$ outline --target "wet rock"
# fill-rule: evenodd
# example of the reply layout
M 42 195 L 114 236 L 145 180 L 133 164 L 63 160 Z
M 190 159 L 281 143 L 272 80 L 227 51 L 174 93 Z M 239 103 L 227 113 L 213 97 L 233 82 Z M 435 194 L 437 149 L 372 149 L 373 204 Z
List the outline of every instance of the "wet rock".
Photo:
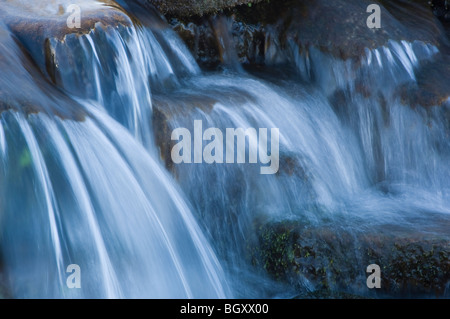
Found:
M 411 297 L 415 296 L 442 297 L 448 296 L 447 286 L 450 282 L 450 241 L 445 234 L 422 233 L 398 228 L 394 225 L 379 228 L 364 232 L 351 231 L 331 225 L 323 226 L 313 226 L 294 221 L 264 223 L 258 230 L 258 247 L 254 248 L 250 253 L 254 266 L 262 267 L 275 279 L 296 286 L 306 281 L 313 285 L 316 292 L 331 296 L 337 292 L 349 293 L 357 296 L 374 297 Z M 377 264 L 381 266 L 382 288 L 370 292 L 366 286 L 366 267 L 371 264 Z M 441 231 L 447 226 L 438 226 Z M 443 225 L 449 224 L 448 219 Z
M 378 1 L 381 7 L 382 25 L 381 29 L 368 29 L 366 22 L 369 15 L 366 11 L 368 5 L 376 2 L 367 0 L 361 1 L 350 1 L 338 0 L 333 2 L 322 0 L 309 1 L 305 0 L 281 0 L 279 1 L 261 2 L 250 7 L 243 5 L 224 11 L 221 15 L 228 16 L 231 26 L 229 31 L 233 38 L 234 44 L 240 63 L 255 64 L 273 64 L 292 63 L 296 54 L 307 55 L 312 47 L 332 56 L 345 60 L 351 59 L 359 61 L 367 48 L 372 49 L 384 46 L 390 40 L 421 41 L 439 46 L 445 35 L 441 26 L 425 1 Z M 202 63 L 206 62 L 212 65 L 217 65 L 221 62 L 220 39 L 216 37 L 215 26 L 210 21 L 215 18 L 211 15 L 202 18 L 172 19 L 172 25 L 185 41 L 198 60 Z
M 36 66 L 34 62 L 26 50 L 20 44 L 13 40 L 13 36 L 0 23 L 0 68 L 2 72 L 0 79 L 0 114 L 5 111 L 11 110 L 18 111 L 28 114 L 42 112 L 50 114 L 54 114 L 62 118 L 69 118 L 79 121 L 84 120 L 85 114 L 83 107 L 59 90 L 55 88 Z
M 403 103 L 408 105 L 429 107 L 436 106 L 441 106 L 446 103 L 450 95 L 450 60 L 449 55 L 445 54 L 440 56 L 436 59 L 425 63 L 416 73 L 416 81 L 404 84 L 399 89 L 398 93 Z
M 0 63 L 2 67 L 3 76 L 0 80 L 0 111 L 9 109 L 22 110 L 27 113 L 32 113 L 44 111 L 56 114 L 64 118 L 73 118 L 79 120 L 84 119 L 83 108 L 53 86 L 57 83 L 58 67 L 53 47 L 54 41 L 64 42 L 69 37 L 75 37 L 89 33 L 98 28 L 125 28 L 139 22 L 132 13 L 128 14 L 117 2 L 110 0 L 83 0 L 76 3 L 80 9 L 80 28 L 68 26 L 67 20 L 74 11 L 68 10 L 73 1 L 66 0 L 30 2 L 0 0 L 0 13 L 3 22 L 2 49 L 0 53 Z M 164 21 L 154 13 L 151 19 L 143 20 L 145 24 L 150 20 L 149 27 L 158 28 Z M 127 8 L 136 13 L 144 10 L 132 4 Z M 74 59 L 74 69 L 78 62 Z
M 174 29 L 185 43 L 194 57 L 200 65 L 208 69 L 212 69 L 218 67 L 220 64 L 221 58 L 217 39 L 210 22 L 210 19 L 204 18 L 195 23 L 191 22 L 186 25 L 182 22 L 176 19 L 172 19 L 170 22 Z
M 213 110 L 215 104 L 220 102 L 225 105 L 243 105 L 250 101 L 254 101 L 254 97 L 247 92 L 234 88 L 231 90 L 222 87 L 216 88 L 212 86 L 195 91 L 187 90 L 176 90 L 172 91 L 167 94 L 162 93 L 153 95 L 152 100 L 153 106 L 152 125 L 154 132 L 156 143 L 160 150 L 160 155 L 165 164 L 166 168 L 176 176 L 176 170 L 171 158 L 171 151 L 176 142 L 171 140 L 172 131 L 176 128 L 181 127 L 191 128 L 193 124 L 194 119 L 201 119 L 203 114 L 209 115 Z M 298 172 L 299 168 L 293 164 L 292 169 Z
M 91 32 L 99 22 L 104 26 L 130 25 L 131 20 L 127 13 L 113 0 L 81 0 L 76 3 L 80 10 L 80 28 L 70 26 L 67 22 L 73 11 L 69 10 L 73 2 L 69 0 L 61 0 L 53 1 L 49 0 L 39 1 L 39 3 L 32 3 L 20 1 L 13 1 L 1 0 L 2 5 L 0 9 L 2 13 L 3 20 L 11 29 L 15 33 L 33 38 L 38 38 L 43 36 L 62 39 L 69 34 L 83 34 Z
M 262 24 L 252 25 L 239 21 L 233 19 L 229 19 L 227 30 L 221 30 L 218 26 L 217 21 L 221 17 L 205 17 L 186 24 L 177 19 L 172 19 L 170 22 L 174 29 L 187 45 L 197 62 L 204 67 L 209 69 L 218 67 L 222 63 L 228 59 L 224 56 L 231 50 L 236 52 L 236 59 L 238 63 L 247 64 L 262 64 L 264 61 L 264 50 L 265 36 Z M 223 37 L 229 36 L 225 32 L 229 33 L 231 41 L 230 46 L 223 48 Z
M 167 137 L 171 135 L 171 131 L 172 131 L 169 127 L 169 120 L 165 111 L 164 113 L 164 108 L 158 107 L 154 107 L 152 115 L 152 125 L 154 129 L 155 139 L 156 144 L 159 146 L 160 152 L 160 156 L 164 163 L 167 170 L 174 174 L 176 173 L 173 162 L 171 159 L 171 150 L 175 144 L 173 141 L 169 141 Z
M 265 57 L 264 58 L 265 50 L 265 34 L 264 27 L 260 24 L 249 24 L 239 21 L 233 21 L 232 28 L 232 34 L 236 49 L 239 60 L 240 63 L 247 64 L 263 64 Z
M 348 106 L 351 102 L 349 91 L 340 88 L 340 89 L 335 90 L 328 98 L 330 102 L 330 104 L 333 108 L 336 114 L 343 120 L 350 118 L 350 109 Z
M 278 176 L 285 175 L 292 177 L 295 176 L 305 181 L 306 181 L 310 178 L 307 174 L 301 161 L 298 154 L 282 153 L 280 155 L 279 171 L 275 174 Z
M 250 6 L 255 3 L 261 2 L 263 0 L 207 0 L 209 1 L 201 0 L 193 0 L 189 1 L 181 0 L 139 0 L 142 1 L 147 1 L 153 4 L 159 10 L 164 14 L 168 14 L 173 16 L 182 17 L 189 17 L 194 15 L 199 16 L 207 14 L 214 14 L 222 10 L 230 8 L 235 6 L 244 4 Z
M 369 15 L 366 11 L 368 6 L 376 1 L 350 1 L 338 0 L 333 2 L 321 0 L 316 1 L 299 1 L 297 6 L 288 13 L 285 19 L 291 21 L 285 30 L 281 29 L 281 34 L 286 34 L 280 38 L 285 42 L 290 40 L 298 43 L 300 47 L 306 47 L 313 46 L 342 59 L 357 58 L 363 55 L 365 48 L 375 48 L 385 45 L 389 39 L 398 41 L 403 40 L 411 41 L 416 40 L 437 44 L 439 39 L 443 34 L 438 23 L 427 6 L 399 0 L 379 3 L 381 7 L 381 29 L 368 29 L 366 22 Z
M 115 27 L 122 25 L 128 26 L 132 24 L 132 20 L 116 2 L 108 0 L 84 0 L 76 2 L 80 9 L 80 28 L 68 26 L 67 20 L 73 12 L 68 10 L 73 1 L 68 0 L 62 0 L 52 1 L 48 0 L 36 2 L 12 1 L 1 0 L 0 13 L 4 22 L 21 43 L 26 50 L 30 53 L 34 61 L 41 69 L 44 73 L 47 72 L 49 77 L 54 80 L 55 67 L 54 56 L 50 43 L 50 39 L 55 39 L 63 42 L 68 35 L 81 35 L 89 33 L 97 27 L 104 27 L 108 26 Z
M 169 95 L 158 95 L 153 97 L 153 104 L 152 125 L 154 132 L 156 144 L 160 150 L 160 155 L 167 169 L 175 176 L 177 176 L 177 171 L 171 157 L 171 151 L 176 142 L 171 140 L 172 130 L 176 128 L 176 123 L 192 117 L 192 114 L 197 108 L 209 113 L 217 101 L 207 96 L 199 96 L 183 94 L 173 94 Z

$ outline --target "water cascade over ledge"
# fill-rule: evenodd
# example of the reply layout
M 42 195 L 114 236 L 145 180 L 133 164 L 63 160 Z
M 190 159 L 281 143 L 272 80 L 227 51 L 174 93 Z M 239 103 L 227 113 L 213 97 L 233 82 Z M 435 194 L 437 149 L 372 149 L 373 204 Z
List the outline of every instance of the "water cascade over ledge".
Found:
M 423 21 L 422 30 L 410 22 L 400 9 L 411 10 L 402 0 L 382 8 L 388 17 L 382 35 L 366 36 L 365 23 L 345 39 L 322 34 L 337 22 L 327 14 L 331 4 L 317 0 L 306 11 L 303 1 L 264 26 L 239 21 L 248 7 L 231 16 L 224 13 L 198 25 L 171 21 L 173 28 L 146 1 L 79 1 L 85 19 L 80 29 L 69 29 L 66 24 L 70 1 L 60 0 L 34 7 L 22 1 L 0 1 L 0 121 L 0 282 L 13 298 L 288 298 L 343 294 L 371 297 L 449 296 L 450 270 L 450 89 L 438 81 L 439 70 L 444 83 L 450 73 L 446 33 L 431 14 L 413 7 Z M 250 163 L 249 158 L 261 148 L 261 135 L 246 137 L 244 149 L 239 149 L 237 140 L 224 148 L 223 162 L 195 163 L 193 150 L 191 163 L 174 164 L 172 150 L 176 143 L 171 132 L 181 127 L 192 133 L 192 145 L 199 120 L 204 130 L 211 128 L 224 133 L 229 129 L 279 129 L 278 167 L 274 174 L 261 174 L 261 164 Z M 385 283 L 380 293 L 366 289 L 367 265 L 382 263 Z M 82 272 L 82 289 L 67 289 L 67 266 L 77 264 Z M 335 1 L 334 13 L 350 8 L 365 17 L 365 1 Z M 225 155 L 234 146 L 235 158 L 245 158 L 244 163 L 226 163 Z M 315 20 L 320 25 L 312 36 L 307 32 Z M 210 142 L 201 139 L 201 151 Z M 301 12 L 303 21 L 293 19 Z M 214 51 L 216 57 L 204 57 Z M 273 135 L 266 138 L 269 146 Z

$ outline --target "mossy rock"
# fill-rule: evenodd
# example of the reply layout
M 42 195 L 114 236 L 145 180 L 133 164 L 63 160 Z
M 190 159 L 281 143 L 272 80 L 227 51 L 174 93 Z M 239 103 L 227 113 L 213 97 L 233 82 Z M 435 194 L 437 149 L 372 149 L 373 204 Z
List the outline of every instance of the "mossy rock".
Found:
M 450 242 L 447 235 L 432 235 L 400 230 L 393 226 L 388 231 L 379 229 L 371 232 L 354 232 L 349 229 L 339 228 L 332 225 L 317 227 L 294 221 L 285 221 L 263 224 L 258 229 L 258 246 L 248 251 L 254 266 L 265 269 L 270 276 L 277 280 L 296 286 L 305 279 L 314 285 L 314 291 L 324 292 L 325 296 L 333 297 L 332 292 L 340 292 L 365 297 L 449 297 L 446 288 L 450 281 Z M 366 287 L 366 267 L 371 264 L 377 264 L 381 266 L 382 287 L 373 292 Z M 302 297 L 308 298 L 308 293 L 302 293 Z
M 181 0 L 139 0 L 142 1 L 148 1 L 164 14 L 184 18 L 192 16 L 202 16 L 206 14 L 214 14 L 222 10 L 231 8 L 240 5 L 246 5 L 250 7 L 254 4 L 265 0 L 193 0 L 189 1 Z

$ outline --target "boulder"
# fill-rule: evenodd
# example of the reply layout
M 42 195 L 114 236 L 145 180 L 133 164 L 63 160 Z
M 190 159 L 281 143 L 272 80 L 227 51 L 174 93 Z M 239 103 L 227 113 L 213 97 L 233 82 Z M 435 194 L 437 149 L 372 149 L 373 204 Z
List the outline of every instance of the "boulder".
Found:
M 296 286 L 309 282 L 314 288 L 314 293 L 328 297 L 346 298 L 346 294 L 363 297 L 448 297 L 448 286 L 450 282 L 450 241 L 446 232 L 450 224 L 450 219 L 435 217 L 434 226 L 429 225 L 425 231 L 418 231 L 394 225 L 382 225 L 366 231 L 356 231 L 357 227 L 351 228 L 337 227 L 334 223 L 315 226 L 296 221 L 280 221 L 264 223 L 259 226 L 257 246 L 249 250 L 249 255 L 253 264 L 266 270 L 268 274 L 276 280 Z M 381 289 L 369 290 L 366 285 L 367 274 L 366 266 L 377 263 L 381 269 Z M 298 297 L 318 297 L 305 292 Z

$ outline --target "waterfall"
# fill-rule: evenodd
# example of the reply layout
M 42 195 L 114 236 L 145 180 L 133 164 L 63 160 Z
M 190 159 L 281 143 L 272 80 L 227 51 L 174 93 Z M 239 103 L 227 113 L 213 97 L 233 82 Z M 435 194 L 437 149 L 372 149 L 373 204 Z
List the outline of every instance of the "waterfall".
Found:
M 383 46 L 366 50 L 360 60 L 341 60 L 314 47 L 302 48 L 290 41 L 283 49 L 275 42 L 268 42 L 266 64 L 275 66 L 282 60 L 298 68 L 280 80 L 280 73 L 266 74 L 262 80 L 260 72 L 244 74 L 227 61 L 223 64 L 224 74 L 197 74 L 174 91 L 155 95 L 154 110 L 158 115 L 154 120 L 155 130 L 169 130 L 182 127 L 194 132 L 194 120 L 202 120 L 204 130 L 217 127 L 223 133 L 228 128 L 280 128 L 280 171 L 273 175 L 260 175 L 258 166 L 248 164 L 188 164 L 168 165 L 193 204 L 204 228 L 211 233 L 238 296 L 293 296 L 296 292 L 267 279 L 264 273 L 255 276 L 250 247 L 258 246 L 258 234 L 264 225 L 280 222 L 302 225 L 300 230 L 327 227 L 339 237 L 342 232 L 354 238 L 342 255 L 359 260 L 358 243 L 362 238 L 374 234 L 410 232 L 419 237 L 425 235 L 449 243 L 448 223 L 441 221 L 449 219 L 450 169 L 450 144 L 448 132 L 447 106 L 425 109 L 408 105 L 401 90 L 417 81 L 416 74 L 429 63 L 440 59 L 441 52 L 436 46 L 420 41 L 389 41 Z M 300 274 L 297 283 L 306 291 L 313 291 L 320 286 Z M 248 138 L 244 157 L 259 145 Z M 359 263 L 360 270 L 353 268 L 349 275 L 364 277 L 364 265 Z M 166 150 L 173 144 L 161 139 L 160 146 Z M 365 287 L 352 286 L 353 291 L 364 294 Z M 320 245 L 318 237 L 305 245 Z M 376 249 L 376 244 L 369 243 L 369 249 Z M 348 282 L 359 281 L 348 276 Z M 267 38 L 277 38 L 276 33 Z
M 338 271 L 349 292 L 367 296 L 364 278 L 368 251 L 378 251 L 381 242 L 370 242 L 375 236 L 438 239 L 447 247 L 450 240 L 450 148 L 449 99 L 430 107 L 416 106 L 412 93 L 420 84 L 423 69 L 442 60 L 446 53 L 441 46 L 421 40 L 390 39 L 383 45 L 368 48 L 356 59 L 343 59 L 312 44 L 303 45 L 300 37 L 287 37 L 283 43 L 275 24 L 266 27 L 263 71 L 241 65 L 231 30 L 233 21 L 219 15 L 212 22 L 222 64 L 214 71 L 201 69 L 181 39 L 156 12 L 126 1 L 118 1 L 122 6 L 100 5 L 123 18 L 118 23 L 96 22 L 86 31 L 58 36 L 28 36 L 10 19 L 0 23 L 0 168 L 0 271 L 13 298 L 241 298 L 293 297 L 318 290 L 322 282 L 308 273 L 312 263 L 320 263 L 323 278 L 332 279 L 333 258 L 317 256 L 308 264 L 309 250 L 324 249 L 338 255 L 345 266 Z M 201 121 L 204 130 L 213 127 L 224 133 L 229 129 L 279 129 L 279 168 L 275 174 L 261 175 L 259 163 L 174 163 L 171 158 L 172 132 L 179 127 L 194 133 L 194 121 Z M 279 234 L 265 230 L 273 224 L 288 228 L 281 248 L 269 243 L 270 248 L 286 255 L 273 260 L 260 251 Z M 80 265 L 83 289 L 69 289 L 66 284 L 68 265 Z M 245 138 L 245 148 L 233 155 L 247 159 L 261 148 L 261 138 Z M 309 247 L 306 256 L 288 252 L 289 245 Z M 326 289 L 344 289 L 333 282 Z M 323 246 L 330 237 L 336 246 Z M 225 153 L 239 143 L 225 146 Z M 266 137 L 269 146 L 274 136 Z M 209 143 L 200 140 L 202 149 Z
M 235 283 L 250 277 L 241 273 L 248 243 L 253 241 L 260 220 L 299 220 L 314 227 L 336 221 L 335 227 L 348 229 L 353 233 L 361 233 L 387 224 L 423 231 L 434 219 L 428 220 L 427 214 L 449 214 L 449 142 L 438 110 L 431 118 L 432 124 L 428 125 L 425 114 L 419 110 L 413 110 L 394 100 L 388 101 L 389 109 L 384 111 L 377 95 L 369 103 L 358 96 L 349 104 L 348 117 L 339 114 L 320 90 L 308 89 L 294 83 L 291 91 L 251 77 L 213 75 L 196 77 L 175 97 L 183 96 L 183 103 L 163 96 L 155 105 L 170 114 L 169 128 L 185 127 L 193 131 L 193 119 L 203 121 L 205 127 L 216 127 L 225 132 L 226 128 L 235 127 L 247 129 L 253 127 L 280 128 L 280 172 L 274 175 L 259 175 L 259 168 L 249 164 L 231 165 L 214 164 L 210 165 L 181 164 L 176 170 L 177 179 L 195 207 L 203 224 L 212 233 L 219 251 L 230 264 L 230 273 L 238 265 Z M 251 295 L 261 287 L 261 277 L 247 287 L 235 289 Z M 213 100 L 214 106 L 208 109 L 194 108 L 190 104 L 205 100 L 205 96 Z M 405 121 L 409 123 L 410 130 L 404 132 Z M 422 220 L 421 224 L 409 223 L 415 219 Z M 252 147 L 258 147 L 249 142 L 246 152 Z M 446 234 L 444 227 L 437 231 Z M 437 153 L 436 147 L 443 151 Z
M 6 72 L 0 81 L 1 91 L 9 93 L 6 106 L 2 105 L 0 121 L 1 141 L 1 215 L 1 253 L 11 295 L 17 298 L 223 298 L 230 295 L 220 264 L 193 216 L 189 205 L 181 191 L 151 152 L 144 149 L 143 145 L 150 145 L 151 83 L 162 83 L 167 79 L 175 80 L 175 71 L 155 37 L 149 30 L 132 28 L 118 30 L 99 27 L 93 34 L 69 37 L 62 42 L 51 40 L 56 73 L 52 76 L 64 93 L 51 87 L 34 66 L 30 66 L 9 33 L 2 28 L 2 69 Z M 173 58 L 182 62 L 188 72 L 197 72 L 196 67 L 176 45 L 180 42 L 162 30 Z M 72 264 L 79 265 L 82 276 L 82 289 L 68 289 L 66 268 Z M 55 109 L 76 110 L 77 116 L 59 114 Z M 28 92 L 18 89 L 28 85 Z
M 187 51 L 182 43 L 171 30 L 166 28 L 161 30 L 152 30 L 134 26 L 118 27 L 104 27 L 100 25 L 92 32 L 83 36 L 71 35 L 67 36 L 63 41 L 55 40 L 49 42 L 54 58 L 50 63 L 57 66 L 54 76 L 58 85 L 74 95 L 97 101 L 100 106 L 117 121 L 126 127 L 143 144 L 148 147 L 154 142 L 148 120 L 152 109 L 152 91 L 159 90 L 178 83 L 178 79 L 181 75 L 198 73 L 199 69 L 192 57 Z M 77 67 L 73 68 L 74 63 Z

